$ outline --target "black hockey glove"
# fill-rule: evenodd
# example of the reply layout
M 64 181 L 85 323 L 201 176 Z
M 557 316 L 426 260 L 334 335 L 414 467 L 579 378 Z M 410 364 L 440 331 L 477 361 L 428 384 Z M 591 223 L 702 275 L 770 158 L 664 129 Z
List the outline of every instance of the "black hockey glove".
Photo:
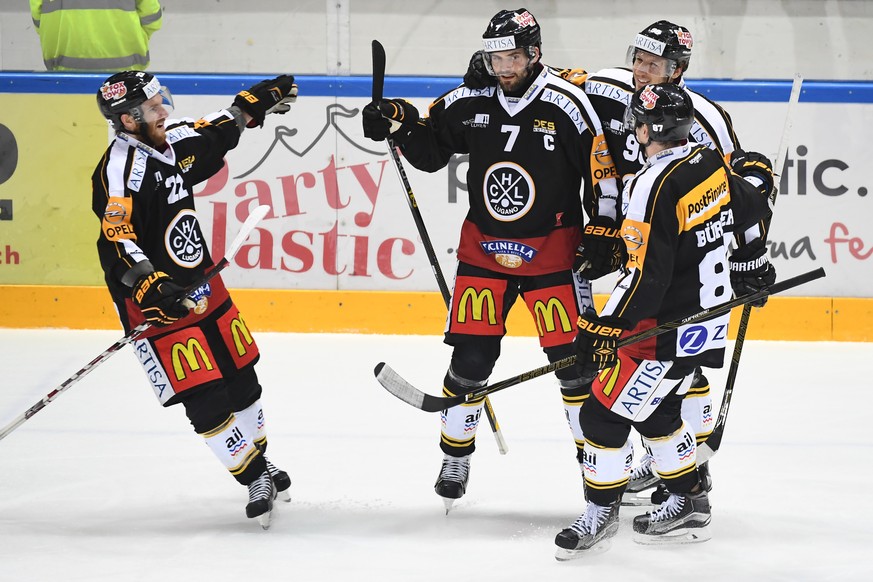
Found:
M 497 85 L 497 79 L 487 71 L 484 59 L 484 50 L 479 50 L 472 55 L 466 72 L 463 77 L 464 85 L 468 88 L 476 90 L 486 89 L 486 88 Z
M 627 260 L 626 247 L 620 233 L 620 227 L 616 225 L 615 221 L 606 217 L 594 217 L 584 228 L 580 245 L 577 249 L 573 269 L 592 281 L 620 268 Z
M 132 300 L 140 309 L 148 322 L 158 328 L 172 324 L 189 313 L 189 309 L 195 306 L 194 302 L 186 297 L 186 290 L 174 282 L 170 276 L 160 270 L 140 277 L 132 288 Z
M 766 246 L 760 240 L 736 250 L 729 259 L 730 279 L 735 296 L 739 296 L 751 293 L 755 293 L 774 284 L 776 280 L 776 269 L 769 263 Z M 767 301 L 767 295 L 761 299 L 750 303 L 754 307 L 763 307 Z
M 732 171 L 748 181 L 752 184 L 764 195 L 769 197 L 773 191 L 774 187 L 774 180 L 772 164 L 769 158 L 757 152 L 749 152 L 739 149 L 731 152 L 730 163 Z
M 618 362 L 617 349 L 617 344 L 622 332 L 631 327 L 625 320 L 612 316 L 599 316 L 592 312 L 580 315 L 577 321 L 578 332 L 575 340 L 576 366 L 581 378 L 586 382 L 591 381 L 600 370 L 613 367 Z
M 362 121 L 364 136 L 376 141 L 381 141 L 390 137 L 394 140 L 403 143 L 410 137 L 412 128 L 419 119 L 419 112 L 409 101 L 402 99 L 385 99 L 377 103 L 372 101 L 362 109 Z
M 281 75 L 273 79 L 259 82 L 247 90 L 242 91 L 236 95 L 233 104 L 253 118 L 246 127 L 263 126 L 265 115 L 273 113 L 285 114 L 290 108 L 290 104 L 296 100 L 298 89 L 292 75 Z

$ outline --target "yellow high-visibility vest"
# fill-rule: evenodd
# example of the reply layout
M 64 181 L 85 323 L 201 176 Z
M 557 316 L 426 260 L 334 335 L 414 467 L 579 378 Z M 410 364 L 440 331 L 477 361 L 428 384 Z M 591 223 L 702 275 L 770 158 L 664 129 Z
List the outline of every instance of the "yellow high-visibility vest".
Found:
M 32 18 L 40 39 L 44 62 L 48 70 L 100 71 L 145 70 L 149 64 L 149 37 L 162 26 L 162 9 L 158 0 L 30 0 Z

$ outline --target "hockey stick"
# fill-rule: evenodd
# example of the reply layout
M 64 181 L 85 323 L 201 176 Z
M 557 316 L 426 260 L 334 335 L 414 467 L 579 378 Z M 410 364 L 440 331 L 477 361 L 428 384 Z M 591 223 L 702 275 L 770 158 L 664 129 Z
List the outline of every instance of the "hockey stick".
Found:
M 739 365 L 752 308 L 751 304 L 745 304 L 739 322 L 734 348 L 719 412 L 714 429 L 706 439 L 698 448 L 698 464 L 705 462 L 717 452 L 720 446 L 735 384 Z M 801 75 L 796 75 L 793 81 L 786 116 L 774 167 L 780 171 L 786 157 L 790 134 L 793 126 L 793 110 L 799 100 L 803 79 Z M 775 205 L 778 193 L 778 181 L 774 178 L 774 187 L 769 198 L 771 205 Z
M 87 375 L 98 366 L 107 360 L 124 346 L 137 340 L 152 326 L 147 322 L 143 322 L 113 344 L 19 416 L 0 431 L 0 441 L 54 400 L 61 394 Z M 269 206 L 264 205 L 256 207 L 241 227 L 239 232 L 231 244 L 226 254 L 204 278 L 190 287 L 188 296 L 210 281 L 227 266 L 257 224 L 270 210 Z
M 577 357 L 573 355 L 550 364 L 527 372 L 478 390 L 453 397 L 438 397 L 427 394 L 411 385 L 385 363 L 379 363 L 373 371 L 380 384 L 393 395 L 414 407 L 427 412 L 437 412 L 463 403 L 469 400 L 480 398 L 552 372 L 574 365 Z M 718 316 L 727 313 L 735 307 L 749 303 L 825 276 L 822 267 L 780 282 L 754 293 L 744 295 L 714 307 L 684 318 L 676 320 L 630 335 L 619 340 L 618 347 L 624 347 L 664 333 L 682 326 Z
M 415 196 L 393 141 L 388 137 L 388 149 L 399 177 L 406 192 L 407 201 L 420 237 L 446 307 L 450 309 L 451 294 L 438 262 L 435 252 L 416 201 Z M 372 40 L 373 77 L 372 86 L 372 102 L 382 101 L 384 82 L 384 74 L 386 57 L 384 48 L 378 40 Z M 486 397 L 484 403 L 485 412 L 495 438 L 500 454 L 505 455 L 508 451 L 508 446 L 504 438 L 489 398 Z

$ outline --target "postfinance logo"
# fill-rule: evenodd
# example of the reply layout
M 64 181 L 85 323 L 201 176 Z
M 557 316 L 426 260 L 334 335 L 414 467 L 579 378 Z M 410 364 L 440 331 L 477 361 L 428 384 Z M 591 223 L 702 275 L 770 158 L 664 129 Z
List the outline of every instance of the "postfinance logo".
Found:
M 186 379 L 188 371 L 192 372 L 196 372 L 203 368 L 209 371 L 214 370 L 214 365 L 210 360 L 206 352 L 198 340 L 190 337 L 185 344 L 181 343 L 176 343 L 172 346 L 171 353 L 171 358 L 176 379 L 180 381 Z
M 483 321 L 483 316 L 487 301 L 487 307 L 488 323 L 491 325 L 496 325 L 496 305 L 493 293 L 490 289 L 485 289 L 480 292 L 469 286 L 463 293 L 459 301 L 458 314 L 458 323 L 465 323 L 467 318 L 467 303 L 471 301 L 471 319 L 474 321 Z

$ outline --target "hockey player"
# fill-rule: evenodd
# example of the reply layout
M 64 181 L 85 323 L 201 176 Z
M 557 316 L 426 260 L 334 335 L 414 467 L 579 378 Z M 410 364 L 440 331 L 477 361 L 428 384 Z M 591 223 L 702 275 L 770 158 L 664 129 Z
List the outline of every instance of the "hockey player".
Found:
M 267 528 L 277 490 L 288 501 L 289 474 L 276 468 L 264 455 L 267 445 L 260 386 L 254 367 L 259 357 L 258 348 L 219 276 L 189 293 L 214 265 L 195 212 L 193 187 L 221 169 L 225 153 L 237 145 L 244 128 L 262 125 L 268 113 L 285 113 L 298 92 L 292 76 L 283 75 L 240 92 L 227 108 L 199 119 L 168 120 L 173 99 L 156 77 L 146 72 L 126 71 L 110 76 L 97 91 L 97 106 L 115 131 L 115 137 L 92 174 L 93 210 L 102 223 L 97 245 L 105 280 L 126 333 L 147 320 L 152 326 L 133 346 L 162 406 L 181 403 L 194 429 L 238 482 L 248 487 L 249 499 L 245 514 Z
M 608 68 L 589 75 L 583 69 L 560 69 L 560 75 L 583 87 L 603 125 L 604 134 L 614 163 L 623 181 L 628 180 L 643 166 L 644 157 L 633 131 L 624 126 L 624 114 L 633 92 L 648 84 L 671 83 L 679 86 L 689 93 L 695 108 L 695 116 L 690 133 L 691 140 L 714 149 L 731 163 L 732 169 L 768 196 L 774 186 L 770 160 L 756 152 L 744 152 L 734 131 L 730 116 L 721 106 L 687 87 L 683 76 L 689 67 L 693 43 L 690 31 L 684 27 L 662 19 L 650 25 L 637 34 L 627 51 L 627 67 Z M 574 265 L 584 276 L 592 280 L 617 270 L 624 262 L 624 245 L 618 237 L 619 229 L 609 215 L 593 216 L 585 228 Z M 709 381 L 698 367 L 692 386 L 682 404 L 683 416 L 693 428 L 698 445 L 703 444 L 714 429 L 715 419 Z M 645 455 L 634 469 L 623 500 L 626 505 L 638 505 L 650 502 L 658 504 L 666 499 L 667 493 L 652 465 L 650 456 Z M 494 82 L 484 69 L 483 52 L 479 51 L 472 56 L 464 81 L 469 86 L 483 88 Z M 701 464 L 701 477 L 708 491 L 713 486 L 707 462 Z M 754 227 L 751 237 L 768 225 Z
M 632 95 L 625 122 L 631 128 L 646 157 L 646 163 L 624 189 L 622 235 L 628 252 L 627 270 L 619 280 L 600 315 L 590 311 L 578 317 L 577 364 L 584 373 L 595 377 L 589 398 L 580 415 L 586 438 L 584 453 L 588 504 L 582 516 L 556 536 L 557 559 L 573 559 L 599 547 L 617 532 L 620 497 L 630 477 L 633 449 L 628 439 L 631 426 L 636 427 L 670 494 L 653 512 L 635 517 L 633 527 L 639 543 L 696 542 L 708 539 L 706 528 L 710 521 L 710 507 L 706 489 L 702 487 L 696 465 L 696 444 L 693 431 L 680 414 L 684 394 L 691 388 L 698 366 L 718 367 L 723 364 L 729 314 L 678 328 L 652 339 L 617 350 L 617 341 L 623 332 L 636 332 L 713 307 L 730 299 L 732 284 L 741 289 L 760 289 L 775 282 L 775 272 L 767 260 L 765 240 L 762 235 L 728 255 L 733 232 L 745 232 L 770 216 L 768 201 L 754 186 L 734 175 L 722 157 L 713 149 L 687 141 L 695 116 L 691 96 L 675 84 L 646 85 Z M 697 337 L 691 344 L 682 338 Z
M 589 281 L 574 276 L 571 268 L 583 225 L 583 205 L 589 214 L 605 213 L 615 217 L 618 185 L 599 122 L 584 92 L 541 63 L 541 29 L 528 9 L 502 10 L 491 19 L 483 35 L 484 55 L 483 66 L 496 80 L 492 86 L 475 90 L 462 85 L 434 101 L 424 119 L 407 100 L 388 99 L 367 105 L 362 112 L 365 136 L 378 141 L 390 137 L 416 169 L 431 172 L 444 168 L 452 155 L 469 153 L 468 183 L 469 211 L 461 229 L 456 273 L 445 341 L 454 348 L 444 380 L 444 394 L 453 396 L 485 386 L 498 357 L 505 330 L 504 319 L 519 295 L 524 300 L 536 322 L 541 346 L 550 362 L 572 355 L 576 314 L 592 305 Z M 440 447 L 445 456 L 434 489 L 444 500 L 447 508 L 465 493 L 483 398 L 442 412 Z M 579 407 L 588 395 L 588 385 L 573 366 L 556 372 L 572 433 L 579 453 L 584 439 L 578 424 Z
M 644 155 L 632 128 L 626 127 L 623 121 L 626 107 L 634 92 L 649 84 L 666 83 L 676 84 L 688 93 L 694 106 L 694 121 L 690 130 L 689 140 L 714 149 L 730 163 L 733 169 L 768 196 L 774 185 L 770 161 L 759 153 L 742 151 L 729 114 L 717 104 L 687 87 L 683 76 L 689 67 L 693 43 L 692 35 L 687 28 L 665 20 L 661 20 L 644 28 L 634 39 L 627 52 L 627 68 L 620 67 L 604 69 L 588 76 L 584 84 L 585 90 L 604 124 L 604 133 L 617 169 L 624 180 L 629 180 L 644 165 Z M 692 427 L 698 446 L 707 440 L 714 427 L 715 417 L 709 382 L 699 367 L 682 405 L 682 415 Z M 625 504 L 634 505 L 651 501 L 657 504 L 667 497 L 662 483 L 654 494 L 651 489 L 661 481 L 646 454 L 634 470 L 623 500 Z M 584 263 L 595 264 L 604 272 L 617 267 L 610 258 L 616 255 L 614 246 L 616 239 L 594 235 L 583 241 L 588 248 L 577 261 L 577 267 Z M 707 489 L 711 489 L 712 484 L 707 463 L 701 463 L 701 475 Z M 599 232 L 612 233 L 607 222 Z M 757 228 L 750 236 L 756 236 Z

